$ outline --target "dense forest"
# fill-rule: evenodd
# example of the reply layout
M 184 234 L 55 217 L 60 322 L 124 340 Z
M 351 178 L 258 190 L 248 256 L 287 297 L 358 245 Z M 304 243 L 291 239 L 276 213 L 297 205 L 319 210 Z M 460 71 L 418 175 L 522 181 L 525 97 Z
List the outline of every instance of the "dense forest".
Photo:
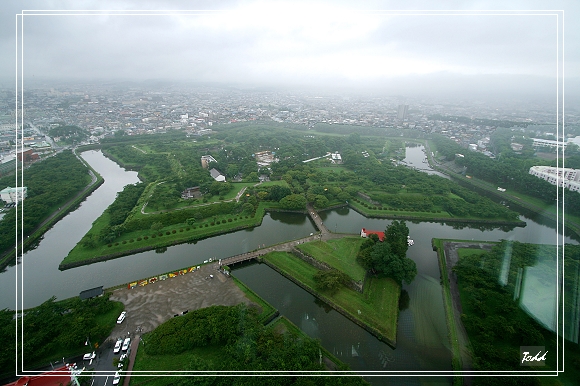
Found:
M 24 211 L 22 216 L 23 226 L 18 228 L 19 234 L 28 235 L 45 219 L 55 210 L 80 192 L 90 181 L 90 177 L 86 168 L 71 151 L 65 151 L 55 156 L 45 159 L 32 165 L 24 171 L 23 180 L 29 194 L 22 205 Z M 0 222 L 0 246 L 0 251 L 5 251 L 15 245 L 16 231 L 16 208 L 9 209 Z M 15 181 L 14 175 L 0 179 L 0 189 L 10 186 L 14 187 Z
M 539 324 L 519 307 L 519 283 L 522 278 L 522 270 L 537 265 L 539 261 L 554 260 L 558 254 L 554 246 L 527 244 L 504 240 L 493 248 L 491 252 L 481 255 L 473 255 L 462 257 L 454 268 L 460 288 L 463 311 L 461 317 L 468 334 L 473 352 L 473 366 L 475 370 L 505 370 L 522 371 L 519 361 L 519 346 L 546 346 L 546 349 L 555 354 L 556 350 L 556 336 Z M 566 274 L 565 281 L 565 297 L 569 299 L 565 307 L 565 314 L 569 319 L 574 315 L 574 291 L 577 291 L 577 276 L 580 260 L 580 247 L 566 244 L 565 253 Z M 538 381 L 532 378 L 489 378 L 475 377 L 473 383 L 477 385 L 536 385 Z M 510 257 L 509 271 L 504 285 L 500 281 L 502 266 L 506 256 Z M 580 354 L 577 345 L 570 345 L 575 346 L 576 354 L 570 360 L 580 365 Z M 553 369 L 556 367 L 556 358 L 553 354 L 547 364 Z M 556 277 L 557 273 L 555 269 L 552 273 Z M 539 288 L 535 291 L 547 290 Z M 573 323 L 571 319 L 566 323 Z
M 246 370 L 261 371 L 325 371 L 324 366 L 320 364 L 320 343 L 303 335 L 298 335 L 292 331 L 281 332 L 264 326 L 258 321 L 255 311 L 242 305 L 232 307 L 214 306 L 197 310 L 167 321 L 143 337 L 144 344 L 143 349 L 149 361 L 159 358 L 158 363 L 164 363 L 162 358 L 186 352 L 194 353 L 197 348 L 206 347 L 213 347 L 220 355 L 213 354 L 213 359 L 200 355 L 195 355 L 193 359 L 180 370 L 203 371 L 242 371 Z M 277 385 L 311 384 L 316 385 L 360 385 L 367 384 L 359 377 L 310 377 L 308 382 L 288 373 L 288 377 L 275 377 Z M 272 384 L 273 378 L 242 378 L 210 377 L 205 378 L 205 384 L 214 385 L 246 384 L 251 385 Z M 183 377 L 179 379 L 167 380 L 179 385 L 197 384 L 194 378 Z
M 77 297 L 62 301 L 56 302 L 54 296 L 39 306 L 25 312 L 21 333 L 23 337 L 23 345 L 19 345 L 24 359 L 24 366 L 36 365 L 41 361 L 46 363 L 51 360 L 59 359 L 63 356 L 76 355 L 87 349 L 85 345 L 88 337 L 92 345 L 103 342 L 115 325 L 115 320 L 120 310 L 120 304 L 109 301 L 107 296 L 85 300 L 81 300 Z M 16 322 L 20 323 L 20 318 L 14 319 L 15 311 L 0 310 L 0 369 L 0 373 L 8 370 L 12 372 L 15 367 L 15 336 Z M 108 321 L 104 322 L 105 317 Z

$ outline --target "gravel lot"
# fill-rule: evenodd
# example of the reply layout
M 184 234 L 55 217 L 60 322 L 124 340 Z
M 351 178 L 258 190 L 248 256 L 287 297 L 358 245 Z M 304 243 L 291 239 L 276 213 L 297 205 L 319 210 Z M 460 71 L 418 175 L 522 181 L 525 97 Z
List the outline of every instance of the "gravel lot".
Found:
M 249 300 L 233 281 L 217 270 L 218 264 L 203 265 L 199 270 L 176 277 L 132 289 L 125 288 L 114 291 L 109 299 L 122 302 L 125 306 L 127 314 L 125 321 L 114 328 L 110 336 L 114 341 L 119 337 L 134 337 L 136 333 L 141 335 L 152 330 L 175 315 L 186 311 L 190 311 L 215 305 L 224 305 L 229 306 L 244 303 L 258 307 L 260 307 Z M 213 279 L 208 276 L 213 274 Z

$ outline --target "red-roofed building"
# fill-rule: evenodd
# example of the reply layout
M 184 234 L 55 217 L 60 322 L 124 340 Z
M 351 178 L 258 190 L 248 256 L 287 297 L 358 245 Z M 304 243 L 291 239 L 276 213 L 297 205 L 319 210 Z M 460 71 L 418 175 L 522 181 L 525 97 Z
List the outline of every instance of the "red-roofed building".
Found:
M 372 234 L 378 235 L 379 241 L 383 242 L 385 237 L 384 232 L 369 230 L 362 228 L 361 233 L 361 237 L 363 237 L 365 238 Z
M 65 365 L 52 371 L 32 376 L 24 376 L 20 378 L 16 381 L 12 383 L 7 384 L 6 386 L 59 386 L 63 385 L 64 386 L 68 385 L 71 381 L 71 374 Z

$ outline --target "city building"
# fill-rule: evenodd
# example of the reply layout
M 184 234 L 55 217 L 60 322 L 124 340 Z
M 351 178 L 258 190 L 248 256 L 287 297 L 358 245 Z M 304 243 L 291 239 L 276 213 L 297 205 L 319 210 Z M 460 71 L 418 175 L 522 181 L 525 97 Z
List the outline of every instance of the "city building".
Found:
M 405 120 L 409 117 L 408 116 L 409 105 L 399 105 L 398 108 L 397 119 L 400 120 Z
M 18 150 L 16 154 L 19 161 L 24 162 L 28 162 L 36 160 L 39 158 L 39 155 L 33 152 L 33 149 L 24 149 L 22 150 Z
M 568 168 L 560 168 L 545 166 L 534 166 L 529 169 L 529 174 L 545 180 L 553 185 L 570 189 L 572 191 L 580 191 L 580 170 Z
M 7 187 L 0 192 L 0 197 L 6 204 L 10 204 L 22 201 L 27 195 L 27 187 L 19 187 L 15 188 Z

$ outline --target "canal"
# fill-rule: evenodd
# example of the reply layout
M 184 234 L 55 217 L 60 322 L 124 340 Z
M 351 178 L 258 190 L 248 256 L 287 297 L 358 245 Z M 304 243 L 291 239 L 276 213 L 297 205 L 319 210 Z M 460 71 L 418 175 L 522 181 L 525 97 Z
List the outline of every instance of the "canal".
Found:
M 397 348 L 394 350 L 264 264 L 247 264 L 234 269 L 234 274 L 310 336 L 321 340 L 323 346 L 357 371 L 430 371 L 451 370 L 451 360 L 437 258 L 431 247 L 432 237 L 470 240 L 495 241 L 503 239 L 534 243 L 554 244 L 563 242 L 577 244 L 572 239 L 558 235 L 554 229 L 521 216 L 527 224 L 524 228 L 502 229 L 481 229 L 459 224 L 448 225 L 428 222 L 407 222 L 414 244 L 407 253 L 417 264 L 418 274 L 415 280 L 403 288 L 408 292 L 410 300 L 408 306 L 400 312 L 397 337 Z M 270 245 L 308 235 L 316 230 L 309 218 L 304 214 L 273 213 L 266 215 L 261 226 L 203 240 L 193 244 L 184 244 L 168 248 L 163 254 L 150 251 L 64 271 L 58 271 L 58 264 L 90 228 L 91 224 L 114 199 L 116 194 L 124 185 L 138 181 L 136 173 L 123 170 L 96 150 L 81 154 L 105 179 L 105 183 L 83 202 L 78 209 L 68 215 L 47 232 L 36 248 L 27 252 L 16 267 L 10 267 L 0 274 L 1 308 L 29 308 L 37 305 L 54 295 L 59 299 L 76 296 L 83 290 L 99 286 L 109 287 L 180 268 L 198 264 L 209 258 L 222 258 L 255 249 L 262 244 Z M 343 208 L 319 213 L 330 231 L 342 233 L 359 233 L 361 228 L 384 230 L 391 220 L 381 219 L 368 219 L 351 209 Z M 542 307 L 537 306 L 536 291 L 523 289 L 522 302 L 535 317 L 548 327 L 554 324 L 555 293 L 542 294 Z M 367 378 L 374 384 L 389 384 L 387 378 Z M 401 378 L 399 384 L 419 383 L 419 378 Z M 543 275 L 545 269 L 530 270 L 529 275 Z M 432 379 L 438 383 L 450 384 L 450 378 Z M 17 285 L 19 298 L 15 300 Z

